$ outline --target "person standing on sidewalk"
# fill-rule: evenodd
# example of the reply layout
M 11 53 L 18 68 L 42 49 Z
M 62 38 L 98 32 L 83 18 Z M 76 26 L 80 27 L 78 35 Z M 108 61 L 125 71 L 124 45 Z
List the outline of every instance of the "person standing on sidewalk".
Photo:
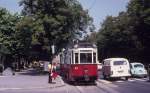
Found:
M 55 80 L 58 75 L 56 71 L 56 63 L 53 63 L 52 68 L 53 66 L 52 73 L 52 78 Z
M 51 76 L 52 72 L 52 66 L 53 65 L 49 64 L 48 65 L 49 74 L 48 83 L 52 83 L 52 74 Z

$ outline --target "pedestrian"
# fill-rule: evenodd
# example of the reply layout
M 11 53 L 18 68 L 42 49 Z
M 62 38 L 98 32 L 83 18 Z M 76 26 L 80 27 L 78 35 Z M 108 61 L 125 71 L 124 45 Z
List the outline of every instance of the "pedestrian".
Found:
M 15 64 L 13 63 L 11 67 L 12 71 L 12 75 L 15 75 Z
M 53 66 L 52 73 L 52 78 L 55 80 L 58 75 L 56 71 L 56 63 L 53 63 L 52 68 Z
M 52 65 L 50 64 L 48 64 L 49 74 L 48 83 L 52 83 Z

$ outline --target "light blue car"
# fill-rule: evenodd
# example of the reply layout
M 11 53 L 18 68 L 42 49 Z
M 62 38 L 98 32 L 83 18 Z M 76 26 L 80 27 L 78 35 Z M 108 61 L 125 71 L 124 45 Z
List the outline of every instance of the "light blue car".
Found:
M 136 62 L 132 63 L 130 63 L 131 65 L 131 69 L 130 67 L 131 71 L 131 75 L 134 77 L 147 77 L 147 71 L 142 63 Z

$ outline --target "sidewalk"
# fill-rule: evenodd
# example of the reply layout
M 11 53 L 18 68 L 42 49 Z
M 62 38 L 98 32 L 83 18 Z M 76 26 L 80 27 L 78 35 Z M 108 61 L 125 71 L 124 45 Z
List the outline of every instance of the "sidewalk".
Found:
M 42 75 L 32 74 L 28 74 L 28 72 L 26 73 L 27 72 L 23 72 L 21 73 L 16 73 L 16 75 L 12 76 L 0 76 L 0 92 L 1 90 L 5 90 L 20 89 L 29 89 L 44 88 L 54 88 L 61 87 L 65 85 L 63 81 L 59 75 L 56 79 L 55 81 L 54 79 L 52 83 L 48 83 L 48 75 Z

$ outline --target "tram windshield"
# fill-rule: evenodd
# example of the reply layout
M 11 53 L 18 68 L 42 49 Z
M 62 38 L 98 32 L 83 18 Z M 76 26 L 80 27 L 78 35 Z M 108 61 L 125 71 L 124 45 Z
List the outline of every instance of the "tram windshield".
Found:
M 92 53 L 80 53 L 80 63 L 92 63 Z

